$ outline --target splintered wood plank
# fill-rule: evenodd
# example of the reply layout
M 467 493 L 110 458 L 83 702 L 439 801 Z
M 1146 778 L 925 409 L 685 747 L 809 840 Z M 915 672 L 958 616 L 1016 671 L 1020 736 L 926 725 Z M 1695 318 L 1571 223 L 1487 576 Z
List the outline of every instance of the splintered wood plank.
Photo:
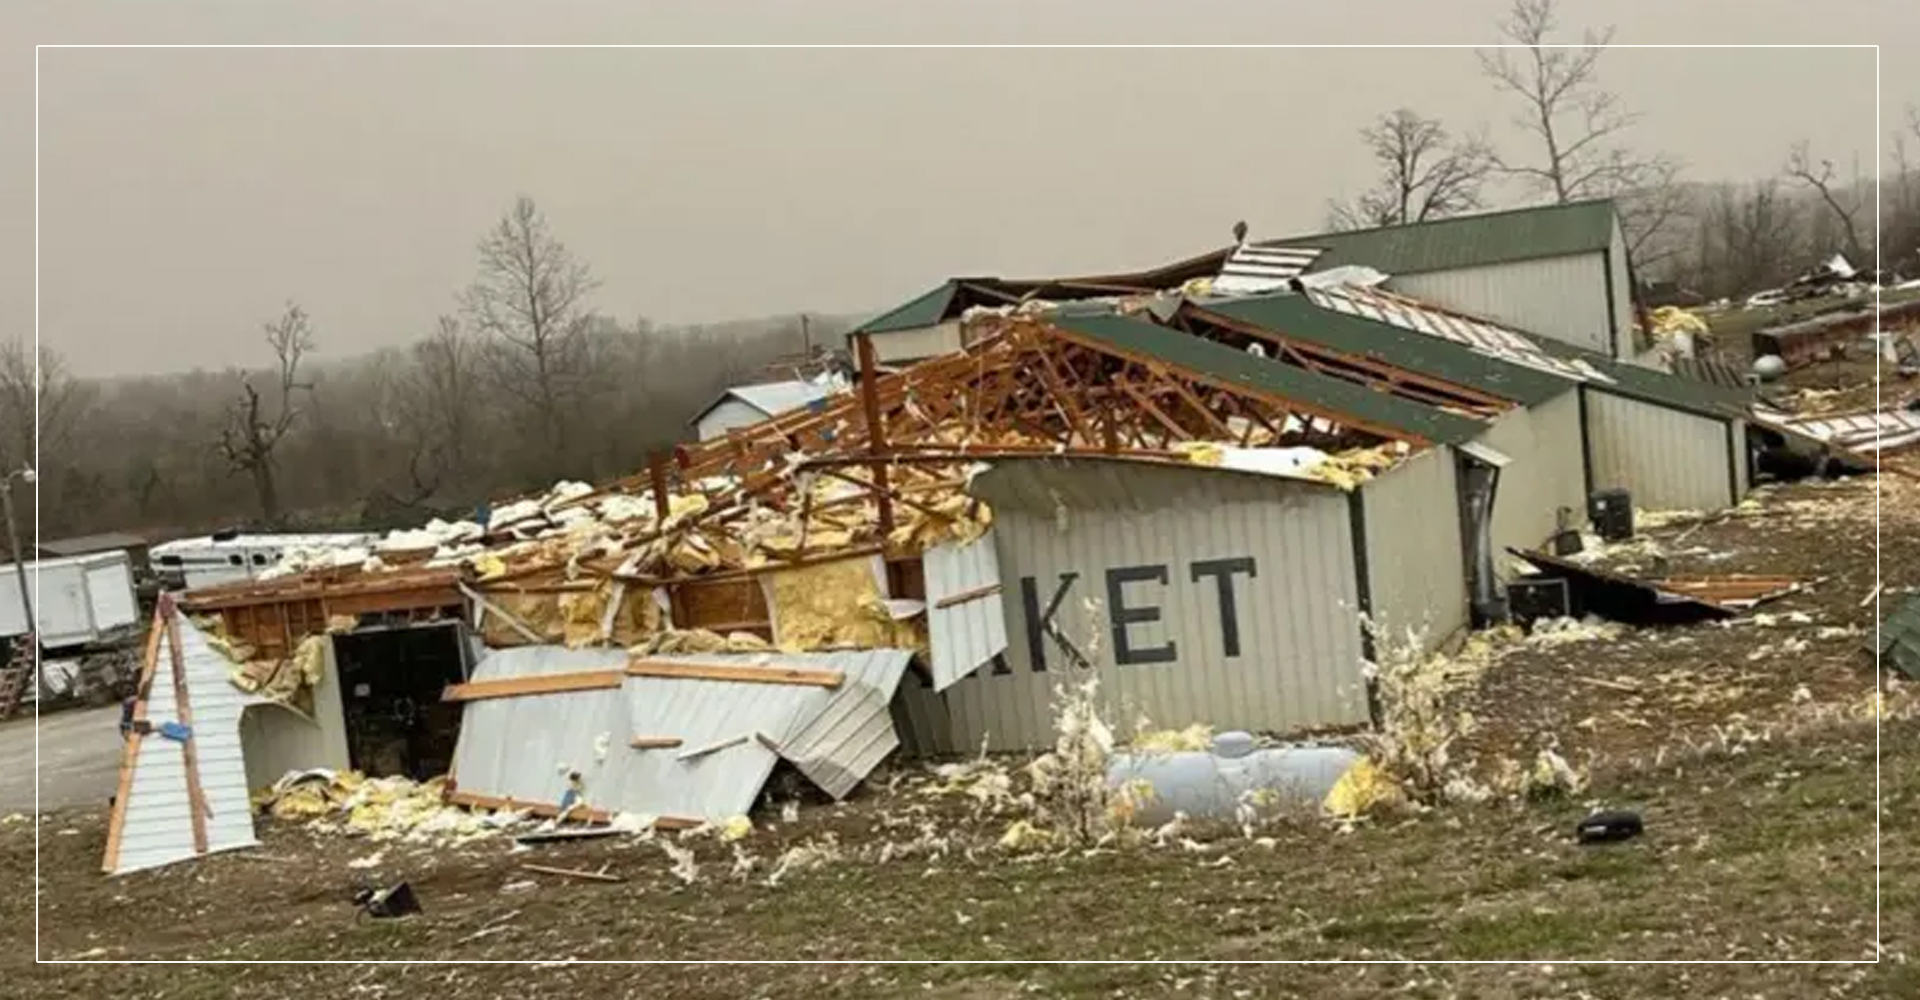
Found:
M 631 676 L 674 678 L 735 682 L 802 685 L 836 688 L 843 684 L 844 676 L 840 671 L 794 667 L 752 666 L 677 662 L 637 659 L 629 664 L 626 673 Z
M 500 698 L 618 688 L 624 681 L 624 670 L 611 669 L 462 683 L 446 686 L 442 696 L 443 702 L 461 702 Z
M 207 806 L 197 767 L 197 751 L 187 684 L 185 660 L 177 612 L 172 603 L 167 602 L 165 620 L 174 684 L 176 714 L 181 725 L 187 728 L 187 736 L 182 745 L 193 841 L 196 854 L 206 854 L 208 849 L 206 822 Z
M 661 736 L 633 736 L 629 742 L 629 746 L 634 749 L 670 749 L 680 747 L 684 741 L 681 737 Z

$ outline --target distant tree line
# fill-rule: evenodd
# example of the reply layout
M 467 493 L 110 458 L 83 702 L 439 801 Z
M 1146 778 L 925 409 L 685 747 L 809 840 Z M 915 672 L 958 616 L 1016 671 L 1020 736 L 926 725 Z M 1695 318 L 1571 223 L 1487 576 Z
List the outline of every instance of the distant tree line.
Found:
M 1512 47 L 1478 53 L 1482 74 L 1512 109 L 1516 141 L 1505 150 L 1479 134 L 1456 134 L 1440 121 L 1403 106 L 1384 113 L 1358 131 L 1377 170 L 1369 186 L 1347 200 L 1328 204 L 1329 224 L 1337 229 L 1413 224 L 1495 207 L 1501 193 L 1526 203 L 1562 203 L 1601 197 L 1617 199 L 1629 258 L 1642 279 L 1671 281 L 1708 299 L 1737 297 L 1784 283 L 1834 253 L 1843 253 L 1856 268 L 1870 269 L 1874 262 L 1874 193 L 1870 172 L 1855 164 L 1845 173 L 1803 141 L 1784 149 L 1778 175 L 1744 183 L 1703 184 L 1686 181 L 1682 162 L 1667 153 L 1636 151 L 1627 141 L 1638 116 L 1601 82 L 1598 67 L 1614 29 L 1584 31 L 1577 47 L 1555 47 L 1556 0 L 1516 0 L 1499 30 Z M 1889 138 L 1879 225 L 1883 267 L 1920 277 L 1920 106 L 1907 105 L 1903 126 Z
M 40 518 L 44 538 L 109 530 L 145 531 L 157 536 L 234 526 L 301 529 L 413 527 L 433 515 L 467 515 L 482 501 L 568 479 L 602 480 L 643 468 L 648 453 L 693 437 L 689 419 L 728 385 L 781 374 L 768 366 L 824 344 L 835 348 L 850 323 L 846 318 L 800 316 L 680 328 L 614 319 L 594 310 L 592 271 L 555 236 L 533 200 L 519 198 L 479 243 L 474 282 L 416 342 L 346 359 L 325 359 L 325 320 L 294 301 L 263 327 L 257 368 L 97 380 L 76 377 L 58 351 L 42 346 L 37 381 L 32 349 L 17 342 L 0 345 L 0 462 L 13 469 L 34 459 L 34 406 L 39 405 Z

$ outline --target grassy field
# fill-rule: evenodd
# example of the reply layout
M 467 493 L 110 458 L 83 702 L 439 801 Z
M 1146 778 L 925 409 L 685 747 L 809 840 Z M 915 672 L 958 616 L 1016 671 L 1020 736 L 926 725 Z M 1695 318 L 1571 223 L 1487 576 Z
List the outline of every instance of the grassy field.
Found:
M 745 840 L 686 839 L 699 868 L 689 883 L 660 844 L 620 838 L 515 851 L 498 838 L 455 847 L 379 844 L 262 821 L 263 847 L 114 880 L 98 875 L 105 819 L 97 809 L 50 814 L 39 825 L 39 953 L 44 959 L 306 960 L 287 965 L 33 965 L 34 820 L 0 821 L 0 877 L 19 890 L 0 900 L 0 996 L 229 997 L 577 994 L 597 998 L 1172 996 L 1199 997 L 1920 997 L 1920 885 L 1920 724 L 1909 689 L 1897 691 L 1883 729 L 1876 812 L 1876 731 L 1866 697 L 1876 681 L 1859 636 L 1873 625 L 1874 509 L 1885 513 L 1881 569 L 1895 591 L 1920 582 L 1920 485 L 1862 480 L 1776 489 L 1738 518 L 1670 518 L 1607 561 L 1622 570 L 1657 559 L 1671 572 L 1776 572 L 1810 586 L 1735 625 L 1636 630 L 1572 645 L 1522 648 L 1492 664 L 1459 698 L 1483 722 L 1460 749 L 1464 774 L 1553 745 L 1590 771 L 1590 787 L 1570 800 L 1492 802 L 1381 816 L 1348 829 L 1306 814 L 1112 850 L 1014 854 L 995 845 L 1018 809 L 943 794 L 925 767 L 900 764 L 841 805 L 807 802 L 791 822 L 771 808 Z M 1619 845 L 1579 846 L 1569 834 L 1577 819 L 1599 805 L 1632 808 L 1646 816 L 1646 836 Z M 356 884 L 410 880 L 426 913 L 400 921 L 358 919 L 349 898 Z M 627 959 L 958 960 L 954 965 L 629 966 L 580 963 Z M 1186 961 L 1351 960 L 1302 967 L 1019 964 L 1074 959 Z M 1874 961 L 1877 965 L 1606 965 L 1595 960 Z M 526 862 L 613 872 L 626 881 L 608 885 L 527 873 Z M 380 960 L 537 961 L 543 966 L 313 964 Z M 778 859 L 797 847 L 828 859 L 769 883 Z M 1876 858 L 1886 873 L 1875 912 Z M 1418 964 L 1496 959 L 1505 965 Z

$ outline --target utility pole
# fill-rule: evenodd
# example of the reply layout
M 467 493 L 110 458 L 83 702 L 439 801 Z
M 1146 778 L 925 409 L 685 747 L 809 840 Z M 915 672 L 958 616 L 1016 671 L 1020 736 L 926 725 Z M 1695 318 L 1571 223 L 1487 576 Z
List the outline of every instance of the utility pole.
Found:
M 0 484 L 0 506 L 3 506 L 9 549 L 12 554 L 32 660 L 30 665 L 38 693 L 43 697 L 47 694 L 39 666 L 39 649 L 37 639 L 37 628 L 25 566 L 26 561 L 19 542 L 12 500 L 12 485 L 16 477 L 29 484 L 36 480 L 33 468 L 24 467 L 8 473 Z

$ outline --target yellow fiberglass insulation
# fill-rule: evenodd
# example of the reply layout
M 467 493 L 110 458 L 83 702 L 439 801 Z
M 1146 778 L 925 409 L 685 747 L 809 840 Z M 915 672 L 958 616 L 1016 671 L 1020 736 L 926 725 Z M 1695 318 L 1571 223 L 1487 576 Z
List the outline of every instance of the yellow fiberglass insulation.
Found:
M 229 681 L 244 691 L 266 697 L 310 716 L 312 709 L 313 691 L 325 674 L 326 644 L 331 640 L 325 635 L 310 635 L 301 640 L 291 657 L 282 661 L 258 660 L 236 664 L 229 669 Z
M 681 630 L 669 629 L 656 632 L 637 644 L 629 647 L 629 652 L 639 656 L 726 652 L 764 652 L 774 648 L 758 636 L 751 633 L 736 632 L 725 635 L 702 629 Z
M 564 634 L 564 618 L 559 605 L 559 594 L 499 590 L 485 593 L 486 602 L 494 609 L 484 614 L 481 629 L 483 641 L 489 648 L 504 648 L 536 644 L 501 616 L 511 616 L 541 637 L 540 644 L 559 642 Z
M 870 557 L 858 557 L 774 572 L 767 577 L 767 589 L 777 632 L 777 645 L 783 650 L 800 651 L 833 648 L 913 648 L 919 640 L 911 624 L 895 621 L 884 605 Z
M 1369 759 L 1362 758 L 1348 769 L 1335 783 L 1326 796 L 1323 805 L 1327 813 L 1340 819 L 1352 819 L 1369 813 L 1377 809 L 1399 803 L 1404 799 L 1404 794 L 1396 782 Z

